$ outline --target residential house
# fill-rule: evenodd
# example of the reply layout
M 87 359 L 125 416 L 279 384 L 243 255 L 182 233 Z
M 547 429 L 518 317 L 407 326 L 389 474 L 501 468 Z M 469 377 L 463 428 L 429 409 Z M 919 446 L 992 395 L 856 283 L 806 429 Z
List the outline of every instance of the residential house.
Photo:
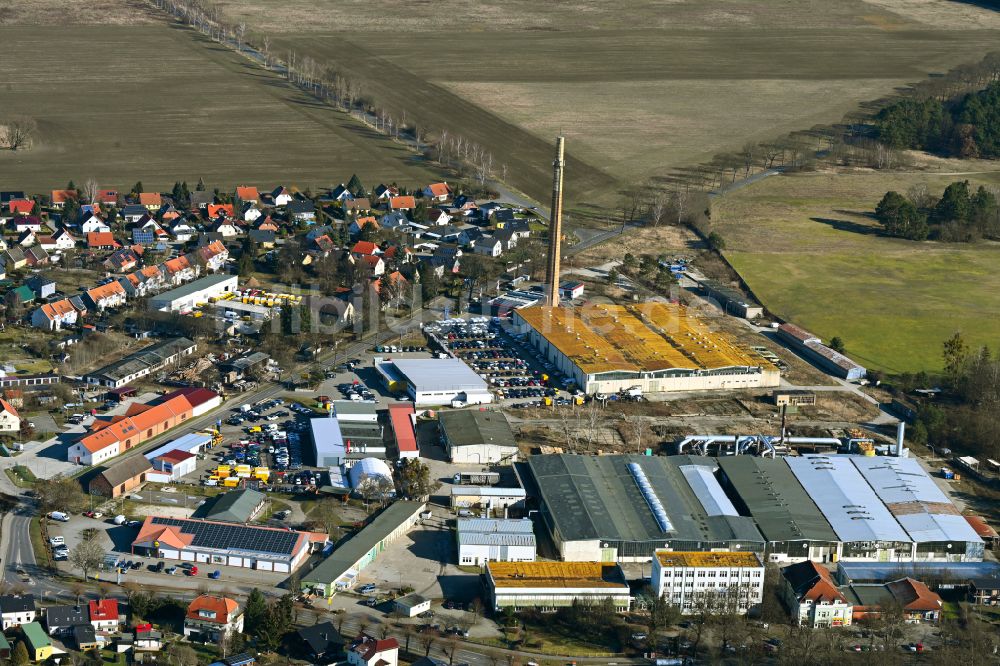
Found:
M 33 327 L 51 331 L 55 331 L 75 324 L 81 313 L 73 306 L 69 299 L 62 299 L 51 303 L 43 304 L 31 314 L 30 321 Z
M 359 256 L 359 261 L 371 271 L 371 275 L 376 277 L 385 273 L 385 263 L 381 257 L 376 255 L 365 255 L 360 257 Z
M 346 202 L 355 199 L 353 195 L 343 183 L 342 183 L 331 190 L 327 197 L 327 201 L 335 201 Z
M 216 221 L 210 228 L 213 231 L 220 234 L 224 239 L 233 238 L 237 236 L 242 235 L 243 231 L 236 223 L 225 217 L 219 217 Z
M 125 304 L 127 297 L 125 290 L 116 280 L 88 290 L 84 292 L 84 299 L 88 306 L 88 309 L 100 312 L 106 309 L 118 307 Z
M 390 198 L 398 195 L 398 188 L 382 184 L 380 184 L 373 190 L 373 195 L 376 200 L 382 202 L 388 201 Z
M 285 206 L 293 200 L 292 194 L 288 189 L 283 186 L 279 186 L 270 192 L 270 197 L 272 204 L 276 207 L 281 207 Z
M 260 200 L 260 196 L 258 188 L 254 186 L 237 186 L 236 191 L 236 199 L 244 203 L 257 204 Z
M 23 284 L 7 292 L 6 298 L 9 305 L 18 305 L 32 303 L 35 299 L 35 294 L 31 287 L 25 284 Z
M 124 615 L 120 611 L 117 599 L 102 599 L 89 601 L 89 611 L 90 623 L 96 631 L 117 631 L 124 619 Z
M 0 432 L 19 432 L 21 423 L 21 420 L 17 411 L 11 404 L 4 399 L 0 398 Z M 4 628 L 6 628 L 6 620 Z M 0 604 L 1 609 L 3 604 Z
M 346 213 L 361 214 L 369 213 L 372 209 L 372 205 L 369 198 L 356 198 L 343 201 L 343 208 Z
M 164 282 L 163 275 L 159 266 L 148 266 L 133 272 L 117 280 L 125 290 L 128 297 L 142 297 L 156 292 L 162 289 Z
M 193 265 L 186 254 L 181 256 L 168 260 L 161 265 L 161 270 L 165 277 L 166 284 L 172 286 L 178 286 L 197 277 L 199 273 L 198 267 Z
M 369 241 L 359 241 L 351 248 L 351 254 L 356 257 L 369 256 L 376 256 L 382 253 L 382 251 L 376 243 Z
M 99 189 L 97 192 L 94 203 L 107 207 L 113 207 L 117 205 L 119 197 L 118 191 L 113 189 Z
M 234 204 L 209 204 L 207 207 L 207 216 L 209 220 L 216 220 L 221 217 L 227 219 L 231 219 L 235 217 Z
M 366 226 L 372 226 L 376 228 L 378 227 L 378 222 L 374 216 L 363 216 L 352 221 L 348 228 L 349 234 L 356 237 Z
M 313 664 L 333 664 L 344 655 L 345 641 L 330 620 L 326 621 L 299 629 L 297 633 L 305 654 Z
M 45 623 L 50 635 L 57 636 L 70 634 L 74 626 L 83 625 L 90 625 L 89 608 L 84 605 L 59 605 L 47 607 L 45 611 Z
M 74 626 L 71 631 L 73 641 L 79 651 L 84 652 L 89 650 L 100 649 L 107 641 L 105 636 L 98 633 L 92 625 L 88 624 L 84 624 Z
M 5 632 L 8 629 L 36 621 L 38 617 L 34 594 L 5 594 L 0 596 L 0 618 L 2 618 L 2 628 Z
M 143 192 L 139 194 L 138 200 L 141 206 L 145 207 L 148 211 L 155 212 L 161 208 L 163 202 L 161 194 L 157 192 Z
M 806 560 L 786 567 L 781 570 L 783 582 L 781 597 L 791 612 L 793 620 L 801 626 L 807 626 L 812 628 L 850 626 L 853 618 L 853 606 L 838 588 L 829 570 L 809 560 Z
M 215 240 L 199 247 L 195 252 L 196 257 L 204 266 L 207 271 L 212 272 L 216 272 L 224 268 L 226 262 L 229 256 L 229 251 L 221 240 Z
M 474 248 L 478 242 L 486 238 L 486 236 L 480 228 L 474 227 L 469 227 L 462 230 L 458 237 L 457 242 L 464 247 Z
M 239 633 L 243 631 L 243 614 L 235 600 L 221 596 L 206 594 L 202 594 L 189 604 L 184 621 L 183 633 L 185 637 L 204 642 L 215 643 L 223 638 L 227 638 L 234 633 Z
M 24 250 L 19 247 L 12 247 L 3 251 L 2 259 L 7 271 L 12 271 L 24 268 L 27 264 L 27 259 Z
M 314 239 L 313 242 L 320 252 L 324 255 L 328 254 L 336 249 L 336 245 L 328 235 L 324 235 Z
M 43 248 L 38 246 L 34 246 L 26 249 L 24 253 L 26 264 L 29 267 L 39 266 L 48 264 L 50 258 L 48 252 Z
M 274 231 L 268 231 L 256 229 L 251 229 L 248 233 L 249 240 L 255 243 L 262 249 L 269 249 L 274 247 L 276 242 L 276 235 Z
M 83 217 L 78 225 L 81 234 L 98 233 L 110 233 L 111 229 L 102 218 L 96 215 L 90 214 Z
M 380 218 L 379 223 L 382 228 L 389 230 L 402 230 L 410 225 L 410 221 L 406 214 L 398 211 L 387 213 Z M 361 224 L 362 220 L 367 221 L 369 220 L 374 221 L 374 217 L 364 217 L 352 223 L 350 230 L 353 235 L 360 232 Z M 355 231 L 355 225 L 357 225 L 357 231 Z
M 279 231 L 279 227 L 273 220 L 270 216 L 267 216 L 256 225 L 256 229 L 262 231 L 272 231 L 276 233 Z
M 0 235 L 0 252 L 3 252 L 7 250 L 9 246 L 4 238 Z M 0 261 L 0 269 L 5 268 L 3 261 Z
M 459 238 L 462 233 L 463 229 L 454 225 L 448 225 L 441 227 L 433 227 L 428 229 L 423 235 L 427 239 L 443 241 L 444 242 L 458 242 Z
M 54 246 L 52 249 L 59 250 L 69 250 L 75 248 L 77 240 L 66 228 L 59 228 L 51 236 Z
M 131 204 L 126 206 L 119 212 L 126 224 L 134 224 L 139 222 L 144 217 L 148 215 L 149 211 L 146 207 L 140 204 Z
M 31 621 L 20 625 L 20 629 L 28 652 L 29 659 L 34 662 L 43 662 L 47 660 L 52 656 L 54 651 L 51 640 L 39 623 Z
M 304 200 L 302 201 L 293 201 L 286 205 L 286 212 L 290 221 L 307 223 L 311 222 L 315 222 L 316 219 L 314 202 L 310 200 Z
M 87 249 L 94 250 L 111 250 L 119 248 L 120 244 L 115 240 L 113 235 L 109 231 L 103 232 L 96 232 L 92 231 L 85 234 Z
M 256 222 L 264 213 L 252 203 L 246 203 L 241 206 L 239 218 L 244 221 L 250 223 Z
M 394 196 L 388 198 L 388 206 L 389 210 L 411 210 L 416 208 L 416 204 L 415 197 L 411 196 Z
M 181 217 L 174 224 L 171 229 L 171 233 L 176 241 L 181 242 L 186 242 L 192 239 L 198 231 Z
M 480 205 L 478 208 L 479 215 L 482 221 L 485 222 L 489 221 L 495 212 L 503 208 L 503 205 L 497 202 L 491 202 L 493 201 Z M 456 199 L 456 204 L 459 202 Z
M 23 408 L 24 404 L 24 393 L 21 389 L 11 388 L 2 391 L 1 397 L 7 401 L 12 406 L 17 409 Z
M 43 227 L 42 221 L 39 217 L 31 215 L 22 215 L 15 218 L 14 221 L 15 231 L 19 233 L 30 230 L 32 232 L 37 234 L 42 231 Z
M 150 623 L 136 625 L 134 633 L 133 646 L 135 650 L 149 652 L 162 650 L 163 644 L 162 633 L 154 629 Z
M 518 238 L 514 231 L 509 228 L 497 229 L 492 235 L 492 238 L 500 242 L 502 246 L 502 250 L 508 250 L 516 248 L 518 242 Z
M 902 606 L 904 619 L 909 623 L 929 622 L 934 624 L 939 620 L 943 606 L 943 602 L 940 596 L 931 590 L 922 582 L 907 577 L 899 580 L 883 584 L 851 584 L 838 588 L 853 606 L 853 622 L 872 617 L 878 617 L 881 613 L 881 608 L 887 604 Z
M 17 239 L 17 244 L 22 247 L 27 248 L 36 244 L 37 240 L 37 236 L 36 232 L 30 229 L 26 229 L 18 234 Z
M 443 226 L 448 224 L 452 218 L 446 211 L 438 208 L 432 208 L 427 211 L 427 224 L 433 226 Z
M 55 293 L 57 284 L 55 280 L 44 274 L 38 273 L 29 277 L 25 282 L 36 293 L 36 298 L 45 299 Z
M 451 195 L 451 190 L 447 183 L 443 182 L 429 184 L 423 190 L 423 196 L 438 202 L 446 201 Z
M 105 259 L 102 263 L 104 267 L 113 272 L 124 272 L 134 270 L 138 265 L 140 257 L 132 247 L 118 249 Z
M 351 666 L 398 666 L 398 656 L 399 646 L 396 638 L 378 639 L 362 634 L 353 641 L 347 653 L 347 663 Z
M 334 229 L 329 225 L 320 225 L 311 227 L 306 233 L 304 238 L 308 241 L 314 241 L 317 237 L 331 233 Z
M 502 228 L 516 219 L 514 209 L 504 207 L 495 210 L 492 215 L 492 223 L 495 228 Z
M 13 199 L 7 202 L 8 211 L 13 215 L 30 215 L 33 211 L 35 202 L 31 199 Z
M 192 210 L 202 210 L 206 209 L 208 205 L 214 203 L 214 195 L 212 192 L 196 190 L 190 193 L 190 205 Z
M 65 190 L 51 190 L 51 206 L 56 209 L 62 209 L 69 200 L 78 200 L 78 193 L 74 190 L 63 189 Z

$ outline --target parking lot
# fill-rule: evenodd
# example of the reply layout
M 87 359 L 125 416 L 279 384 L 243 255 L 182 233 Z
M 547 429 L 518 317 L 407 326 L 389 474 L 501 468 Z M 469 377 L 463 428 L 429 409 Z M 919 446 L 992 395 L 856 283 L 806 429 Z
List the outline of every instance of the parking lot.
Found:
M 570 404 L 571 396 L 567 389 L 572 388 L 572 382 L 558 373 L 552 364 L 505 327 L 498 318 L 479 317 L 466 320 L 452 319 L 425 326 L 424 331 L 443 349 L 460 359 L 488 381 L 497 399 L 512 407 L 528 407 L 550 402 L 554 404 Z

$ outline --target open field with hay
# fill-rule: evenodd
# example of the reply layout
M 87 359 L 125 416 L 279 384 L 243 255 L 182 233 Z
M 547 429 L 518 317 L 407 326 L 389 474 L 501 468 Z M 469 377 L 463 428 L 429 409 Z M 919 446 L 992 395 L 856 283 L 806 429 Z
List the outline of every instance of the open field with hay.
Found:
M 939 0 L 907 3 L 897 0 L 801 1 L 764 3 L 741 0 L 631 2 L 627 9 L 587 0 L 558 3 L 476 3 L 454 0 L 424 5 L 384 1 L 289 0 L 278 15 L 262 0 L 222 0 L 223 14 L 232 22 L 241 21 L 274 37 L 273 53 L 281 58 L 291 50 L 364 82 L 365 94 L 396 117 L 404 117 L 434 132 L 444 129 L 490 149 L 498 164 L 507 164 L 510 184 L 545 202 L 548 189 L 552 137 L 562 132 L 568 138 L 567 203 L 583 211 L 586 203 L 611 203 L 622 186 L 708 160 L 718 153 L 824 123 L 835 123 L 860 102 L 882 97 L 899 87 L 966 62 L 977 61 L 998 43 L 1000 17 L 988 10 Z
M 6 189 L 45 191 L 94 177 L 104 186 L 127 188 L 140 179 L 147 188 L 169 188 L 176 180 L 187 180 L 192 187 L 201 176 L 209 187 L 229 188 L 243 182 L 269 186 L 321 187 L 342 182 L 356 172 L 366 184 L 392 180 L 412 187 L 439 177 L 403 147 L 371 131 L 339 111 L 317 104 L 276 76 L 188 30 L 159 20 L 143 23 L 125 7 L 119 18 L 125 25 L 0 25 L 0 39 L 4 44 L 4 113 L 32 116 L 39 125 L 38 139 L 30 150 L 0 151 L 0 180 Z
M 914 172 L 811 173 L 772 177 L 713 201 L 713 227 L 726 239 L 725 255 L 771 312 L 805 327 L 826 340 L 839 335 L 846 344 L 848 354 L 867 365 L 894 373 L 941 367 L 941 343 L 959 330 L 970 344 L 1000 348 L 1000 273 L 1000 243 L 984 242 L 974 244 L 920 243 L 882 236 L 871 213 L 885 192 L 891 189 L 903 192 L 916 183 L 925 183 L 937 197 L 950 182 L 967 179 L 970 183 L 1000 185 L 1000 169 L 991 163 L 932 160 L 933 170 Z

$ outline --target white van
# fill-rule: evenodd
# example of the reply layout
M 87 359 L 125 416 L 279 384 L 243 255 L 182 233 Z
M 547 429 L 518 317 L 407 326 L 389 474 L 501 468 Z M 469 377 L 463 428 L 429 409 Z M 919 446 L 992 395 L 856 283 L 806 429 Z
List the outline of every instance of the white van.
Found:
M 63 522 L 68 522 L 70 518 L 66 513 L 61 512 L 57 511 L 53 511 L 48 514 L 48 518 L 52 520 Z
M 113 520 L 114 524 L 120 526 L 126 524 L 127 520 L 125 515 L 117 515 Z

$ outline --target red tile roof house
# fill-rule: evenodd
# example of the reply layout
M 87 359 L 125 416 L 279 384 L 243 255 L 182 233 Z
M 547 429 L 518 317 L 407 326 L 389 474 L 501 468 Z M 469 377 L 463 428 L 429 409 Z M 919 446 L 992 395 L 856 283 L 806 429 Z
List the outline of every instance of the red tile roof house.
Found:
M 121 246 L 114 238 L 113 234 L 109 232 L 88 232 L 86 235 L 86 242 L 88 249 L 116 249 Z
M 117 206 L 119 193 L 115 190 L 111 189 L 103 189 L 98 190 L 95 202 L 105 206 Z
M 125 304 L 127 299 L 127 295 L 125 289 L 117 281 L 113 281 L 101 286 L 87 290 L 84 294 L 84 301 L 92 309 L 99 312 L 111 308 L 115 308 Z
M 75 325 L 80 313 L 72 305 L 68 299 L 61 300 L 42 305 L 32 313 L 30 321 L 33 327 L 51 331 L 59 330 L 64 327 Z
M 51 204 L 53 208 L 60 209 L 64 207 L 68 200 L 77 200 L 78 196 L 76 190 L 53 190 L 51 193 Z
M 383 252 L 376 243 L 368 241 L 358 241 L 351 250 L 351 253 L 357 257 L 368 256 L 375 256 L 380 254 Z
M 352 666 L 397 666 L 399 645 L 396 638 L 378 639 L 362 634 L 353 641 L 348 654 L 348 663 Z
M 415 197 L 410 196 L 389 197 L 389 210 L 411 210 L 417 207 L 416 206 Z
M 34 201 L 26 199 L 13 199 L 8 202 L 8 207 L 11 214 L 16 215 L 29 215 L 32 213 L 34 206 Z
M 429 184 L 423 191 L 424 196 L 439 202 L 445 201 L 450 197 L 451 193 L 450 187 L 444 182 Z
M 260 199 L 259 191 L 257 187 L 249 186 L 238 186 L 236 189 L 236 198 L 245 203 L 258 203 Z
M 162 205 L 162 198 L 159 192 L 144 192 L 139 194 L 139 204 L 151 211 L 158 211 Z
M 93 600 L 89 602 L 89 609 L 90 621 L 96 631 L 117 631 L 124 620 L 124 616 L 120 615 L 118 603 L 117 599 L 103 599 L 98 601 Z
M 243 632 L 243 614 L 235 600 L 226 597 L 204 594 L 195 598 L 188 607 L 184 622 L 184 636 L 194 640 L 212 643 L 217 643 L 221 638 Z

